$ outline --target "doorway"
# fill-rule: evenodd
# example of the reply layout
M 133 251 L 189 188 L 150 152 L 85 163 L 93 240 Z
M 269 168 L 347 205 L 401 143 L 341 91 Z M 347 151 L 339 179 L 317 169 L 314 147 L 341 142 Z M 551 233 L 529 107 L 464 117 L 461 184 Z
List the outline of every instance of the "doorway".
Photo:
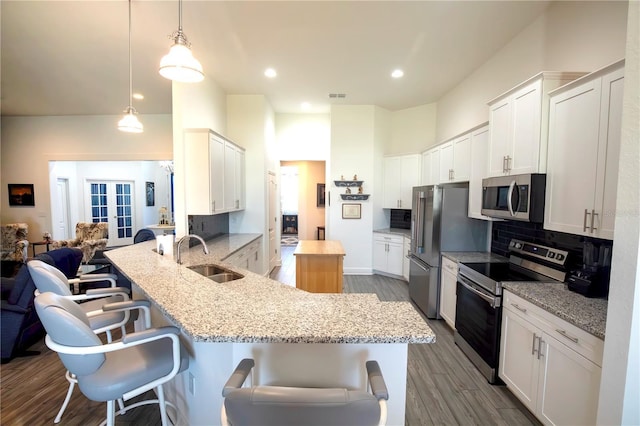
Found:
M 133 186 L 134 183 L 130 181 L 87 181 L 85 194 L 88 196 L 87 209 L 85 216 L 91 222 L 107 222 L 109 225 L 109 233 L 108 246 L 119 246 L 132 244 L 134 231 L 133 222 L 134 213 L 133 208 L 135 204 Z
M 58 203 L 52 203 L 52 218 L 54 226 L 53 231 L 53 236 L 54 240 L 65 240 L 71 238 L 70 208 L 69 201 L 69 183 L 68 179 L 58 178 L 56 182 L 55 192 Z

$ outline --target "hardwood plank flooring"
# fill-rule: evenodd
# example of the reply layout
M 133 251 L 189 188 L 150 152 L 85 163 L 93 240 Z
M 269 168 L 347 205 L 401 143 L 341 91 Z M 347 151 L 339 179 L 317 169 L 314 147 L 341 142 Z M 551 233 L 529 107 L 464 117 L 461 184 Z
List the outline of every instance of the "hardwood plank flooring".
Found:
M 441 320 L 425 319 L 437 335 L 436 344 L 409 345 L 405 425 L 413 426 L 432 425 L 536 425 L 540 424 L 516 398 L 503 386 L 491 386 L 454 343 L 452 330 Z M 17 358 L 0 367 L 0 424 L 5 426 L 40 425 L 51 424 L 63 400 L 68 385 L 64 375 L 65 370 L 56 354 L 48 349 L 42 341 L 30 348 L 43 352 L 36 356 Z M 375 293 L 383 301 L 409 301 L 407 282 L 377 275 L 369 276 L 348 276 L 344 276 L 344 293 Z M 104 420 L 106 413 L 106 404 L 87 400 L 76 388 L 60 425 L 96 425 Z M 158 405 L 138 407 L 125 415 L 116 417 L 116 425 L 160 425 Z M 282 266 L 272 272 L 271 277 L 289 285 L 295 285 L 295 260 L 292 254 L 295 247 L 282 246 Z M 148 392 L 135 400 L 153 397 L 152 393 Z

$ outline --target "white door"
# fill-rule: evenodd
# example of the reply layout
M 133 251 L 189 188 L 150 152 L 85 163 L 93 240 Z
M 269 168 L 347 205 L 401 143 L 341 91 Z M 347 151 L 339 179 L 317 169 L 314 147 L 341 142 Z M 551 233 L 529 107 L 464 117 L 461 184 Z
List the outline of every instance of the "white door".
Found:
M 133 182 L 123 181 L 88 181 L 87 185 L 88 203 L 86 203 L 88 208 L 85 221 L 90 222 L 105 222 L 109 223 L 109 235 L 108 246 L 116 246 L 132 244 L 135 231 L 133 223 L 134 211 L 134 201 Z
M 277 183 L 275 174 L 269 171 L 268 176 L 269 200 L 269 226 L 268 224 L 269 241 L 268 245 L 269 251 L 269 271 L 278 266 L 279 260 L 279 246 L 277 237 L 277 233 L 279 228 L 278 222 L 277 203 Z
M 73 237 L 70 233 L 71 227 L 69 220 L 69 192 L 68 179 L 58 178 L 56 184 L 56 200 L 52 203 L 54 228 L 52 232 L 52 236 L 54 240 L 61 240 L 70 239 Z

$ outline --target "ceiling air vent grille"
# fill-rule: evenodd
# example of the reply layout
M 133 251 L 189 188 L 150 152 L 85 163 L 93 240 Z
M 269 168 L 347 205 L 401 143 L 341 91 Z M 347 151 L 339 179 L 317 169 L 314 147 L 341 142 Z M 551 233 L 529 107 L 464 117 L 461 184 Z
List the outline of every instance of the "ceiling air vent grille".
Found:
M 341 99 L 346 98 L 346 94 L 342 93 L 329 93 L 328 97 L 331 98 L 337 98 Z

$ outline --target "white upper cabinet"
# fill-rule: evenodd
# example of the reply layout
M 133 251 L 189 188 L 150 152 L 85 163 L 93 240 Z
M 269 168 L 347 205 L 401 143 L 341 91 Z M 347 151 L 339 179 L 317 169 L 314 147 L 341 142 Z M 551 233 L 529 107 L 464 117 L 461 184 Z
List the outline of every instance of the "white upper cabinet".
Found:
M 440 147 L 436 147 L 425 151 L 422 155 L 422 164 L 421 185 L 434 185 L 439 183 L 440 157 Z
M 481 214 L 482 202 L 482 179 L 488 176 L 488 163 L 489 127 L 485 125 L 471 132 L 470 146 L 471 158 L 469 178 L 469 197 L 468 216 L 472 218 L 489 220 L 489 218 Z
M 184 136 L 185 170 L 185 186 L 186 208 L 187 214 L 196 215 L 208 215 L 240 210 L 244 209 L 244 184 L 245 180 L 244 149 L 232 143 L 216 133 L 207 129 L 187 129 Z
M 489 176 L 496 176 L 529 173 L 544 173 L 546 169 L 546 158 L 548 115 L 548 92 L 585 74 L 583 73 L 555 73 L 543 72 L 535 76 L 501 96 L 489 102 L 490 114 L 489 163 Z
M 469 180 L 470 164 L 470 157 L 471 153 L 470 148 L 471 135 L 467 133 L 441 145 L 440 146 L 440 156 L 439 179 L 439 183 L 463 182 Z
M 608 239 L 613 239 L 622 112 L 624 77 L 624 60 L 584 77 L 553 92 L 550 102 L 549 143 L 544 229 Z
M 421 169 L 420 164 L 421 158 L 419 154 L 385 157 L 384 162 L 384 199 L 383 208 L 400 209 L 412 209 L 412 188 L 420 184 L 420 177 Z

